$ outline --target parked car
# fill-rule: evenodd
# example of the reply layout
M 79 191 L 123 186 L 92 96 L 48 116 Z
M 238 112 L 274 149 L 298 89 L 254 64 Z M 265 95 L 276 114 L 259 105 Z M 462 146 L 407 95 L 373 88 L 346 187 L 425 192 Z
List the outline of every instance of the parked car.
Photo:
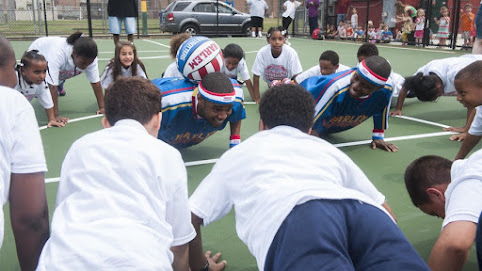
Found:
M 67 10 L 65 11 L 59 11 L 58 14 L 58 19 L 75 20 L 81 20 L 82 18 L 82 14 L 80 10 Z
M 203 34 L 212 34 L 216 33 L 234 35 L 246 35 L 250 34 L 251 22 L 250 15 L 239 11 L 223 2 L 214 0 L 178 0 L 168 5 L 166 9 L 160 12 L 160 25 L 161 31 L 175 33 L 186 32 L 192 35 Z

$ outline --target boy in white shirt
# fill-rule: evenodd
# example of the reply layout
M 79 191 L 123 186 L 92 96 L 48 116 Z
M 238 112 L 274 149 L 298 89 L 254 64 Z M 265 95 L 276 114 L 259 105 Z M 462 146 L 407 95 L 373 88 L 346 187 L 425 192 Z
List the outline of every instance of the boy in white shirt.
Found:
M 216 164 L 211 172 L 201 183 L 189 199 L 194 228 L 199 232 L 201 224 L 205 226 L 225 216 L 234 206 L 237 234 L 256 258 L 259 270 L 427 270 L 427 266 L 406 239 L 393 220 L 393 213 L 382 195 L 355 164 L 338 149 L 324 140 L 309 135 L 314 117 L 314 101 L 311 94 L 298 85 L 280 84 L 266 91 L 260 103 L 260 131 L 223 155 Z M 202 250 L 202 241 L 199 234 L 190 244 L 190 256 L 191 270 L 200 270 L 206 262 L 206 257 Z M 226 262 L 216 263 L 218 256 L 208 258 L 209 264 L 217 269 L 224 266 Z
M 36 268 L 42 247 L 49 237 L 49 228 L 48 207 L 46 197 L 44 175 L 47 169 L 40 133 L 33 108 L 24 96 L 12 88 L 17 84 L 14 66 L 16 61 L 13 49 L 5 37 L 0 35 L 0 85 L 0 155 L 0 200 L 2 207 L 8 200 L 10 205 L 10 218 L 17 249 L 17 255 L 21 270 L 32 270 Z M 4 217 L 3 208 L 0 208 L 0 248 L 3 241 L 4 231 Z
M 37 270 L 188 270 L 188 242 L 194 238 L 195 232 L 190 222 L 190 216 L 187 199 L 187 176 L 181 155 L 177 150 L 156 138 L 162 117 L 161 108 L 161 95 L 157 87 L 145 79 L 137 77 L 117 79 L 106 92 L 105 98 L 106 110 L 102 123 L 105 129 L 83 136 L 72 145 L 62 165 L 61 178 L 57 194 L 57 205 L 52 222 L 52 235 L 43 249 Z
M 324 75 L 328 75 L 346 70 L 350 69 L 350 67 L 344 65 L 339 63 L 339 57 L 337 53 L 330 50 L 328 50 L 323 52 L 320 56 L 319 60 L 319 64 L 303 72 L 296 77 L 295 80 L 298 84 L 302 82 L 309 77 L 316 76 Z
M 429 215 L 436 216 L 443 219 L 442 230 L 431 252 L 428 264 L 432 270 L 462 270 L 467 260 L 468 254 L 475 240 L 477 225 L 482 209 L 482 153 L 480 149 L 468 159 L 453 162 L 443 157 L 432 155 L 423 156 L 412 162 L 407 168 L 404 176 L 406 187 L 413 204 L 423 212 Z

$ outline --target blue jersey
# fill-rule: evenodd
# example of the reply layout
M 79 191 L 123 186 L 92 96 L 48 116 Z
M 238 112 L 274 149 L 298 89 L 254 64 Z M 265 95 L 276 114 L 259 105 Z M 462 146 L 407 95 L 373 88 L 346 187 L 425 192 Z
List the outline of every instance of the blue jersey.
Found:
M 319 132 L 319 135 L 338 132 L 350 129 L 358 125 L 367 119 L 373 116 L 374 124 L 374 130 L 382 131 L 388 128 L 388 116 L 392 91 L 391 85 L 385 85 L 381 90 L 373 92 L 370 96 L 364 99 L 359 99 L 351 97 L 349 93 L 350 81 L 354 73 L 358 69 L 355 68 L 326 76 L 317 76 L 308 78 L 300 84 L 302 86 L 312 94 L 315 99 L 315 116 L 313 129 Z
M 160 90 L 162 94 L 162 117 L 161 126 L 158 134 L 158 138 L 177 148 L 185 148 L 199 143 L 217 131 L 224 129 L 227 123 L 240 121 L 246 117 L 244 106 L 244 96 L 243 91 L 237 81 L 231 79 L 234 88 L 236 92 L 236 99 L 231 113 L 220 127 L 214 127 L 207 121 L 196 114 L 193 106 L 197 95 L 197 85 L 188 81 L 183 78 L 159 78 L 152 81 Z

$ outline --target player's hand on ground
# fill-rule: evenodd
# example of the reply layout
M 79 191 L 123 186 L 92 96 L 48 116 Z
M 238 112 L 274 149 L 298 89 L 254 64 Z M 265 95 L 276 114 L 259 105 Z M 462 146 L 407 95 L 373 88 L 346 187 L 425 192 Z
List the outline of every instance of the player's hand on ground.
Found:
M 394 109 L 396 110 L 394 110 L 390 112 L 389 113 L 390 116 L 400 116 L 402 115 L 402 111 L 400 110 Z
M 210 251 L 206 251 L 205 256 L 209 263 L 209 270 L 212 271 L 218 271 L 224 270 L 225 266 L 226 268 L 227 262 L 224 260 L 218 262 L 221 257 L 221 253 L 219 252 L 215 254 L 211 257 L 212 252 Z
M 69 120 L 69 118 L 58 116 L 55 119 L 55 121 L 59 123 L 63 123 L 65 127 L 65 124 L 67 124 Z M 49 122 L 50 124 L 50 121 Z
M 96 113 L 97 115 L 102 114 L 106 113 L 105 112 L 105 109 L 104 108 L 100 108 L 100 109 L 96 111 Z
M 58 121 L 55 119 L 51 120 L 50 120 L 47 125 L 47 128 L 54 127 L 63 127 L 65 126 L 67 122 L 62 122 Z
M 380 148 L 389 152 L 396 152 L 398 151 L 398 147 L 391 143 L 389 143 L 381 139 L 376 139 L 371 142 L 371 145 L 372 149 Z
M 465 140 L 465 139 L 467 135 L 467 133 L 462 133 L 460 134 L 452 135 L 450 138 L 451 141 L 456 141 L 460 142 L 464 140 Z
M 465 127 L 446 127 L 448 128 L 443 128 L 443 131 L 447 131 L 454 132 L 463 133 L 465 129 Z

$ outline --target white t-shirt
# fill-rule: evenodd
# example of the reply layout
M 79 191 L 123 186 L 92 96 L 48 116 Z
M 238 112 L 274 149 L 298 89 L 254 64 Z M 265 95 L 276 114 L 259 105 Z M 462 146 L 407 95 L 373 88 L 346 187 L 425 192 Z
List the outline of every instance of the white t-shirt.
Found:
M 20 74 L 20 79 L 16 82 L 20 82 L 15 86 L 15 89 L 25 96 L 29 102 L 33 100 L 33 98 L 37 98 L 42 107 L 46 109 L 50 109 L 54 106 L 51 95 L 49 87 L 43 81 L 40 85 L 32 84 L 28 84 Z
M 209 175 L 203 180 L 189 199 L 189 204 L 192 212 L 203 219 L 205 226 L 229 213 L 234 205 L 235 210 L 236 228 L 239 237 L 248 247 L 250 251 L 256 258 L 259 270 L 263 270 L 266 256 L 273 239 L 279 227 L 294 207 L 314 199 L 355 199 L 371 204 L 385 211 L 381 205 L 386 199 L 368 179 L 358 166 L 346 155 L 328 142 L 287 126 L 280 126 L 260 132 L 252 136 L 239 145 L 227 151 L 218 161 Z
M 405 78 L 399 74 L 392 71 L 386 83 L 386 85 L 390 85 L 392 88 L 392 97 L 398 97 L 399 95 L 400 90 L 402 87 L 405 81 Z
M 47 169 L 42 143 L 37 122 L 33 108 L 25 98 L 18 92 L 8 87 L 0 86 L 0 166 L 0 198 L 2 206 L 9 200 L 9 194 L 11 177 L 11 173 L 27 174 L 28 173 L 45 172 Z M 0 208 L 0 248 L 3 241 L 4 231 L 4 217 L 3 208 Z
M 269 9 L 268 8 L 268 6 L 265 0 L 247 0 L 247 4 L 250 5 L 250 14 L 251 16 L 264 18 L 265 10 Z
M 298 57 L 297 53 L 291 46 L 283 45 L 281 54 L 276 58 L 273 57 L 271 51 L 271 45 L 268 44 L 260 49 L 256 56 L 256 58 L 252 68 L 252 73 L 261 77 L 266 81 L 269 85 L 271 81 L 276 80 L 281 80 L 285 78 L 291 78 L 296 75 L 302 72 L 302 67 Z
M 113 67 L 109 69 L 107 65 L 100 79 L 102 88 L 105 89 L 113 82 Z M 121 67 L 121 77 L 129 77 L 133 76 L 132 73 L 132 66 L 129 66 L 127 69 L 123 67 Z M 140 64 L 138 64 L 137 67 L 137 76 L 144 78 L 148 78 L 147 77 Z
M 454 84 L 456 74 L 462 69 L 474 62 L 478 60 L 482 60 L 482 54 L 468 54 L 457 57 L 453 57 L 435 60 L 431 61 L 424 66 L 418 69 L 414 75 L 420 72 L 424 75 L 428 75 L 431 72 L 437 75 L 442 80 L 444 88 L 444 93 L 450 93 L 456 91 Z
M 165 72 L 164 73 L 163 78 L 178 77 L 184 77 L 180 71 L 178 69 L 176 62 L 173 62 L 167 67 Z
M 282 17 L 286 17 L 284 18 L 290 17 L 293 19 L 294 19 L 296 10 L 301 4 L 301 2 L 297 1 L 293 1 L 293 2 L 288 0 L 282 5 L 286 6 L 286 10 L 283 12 Z
M 442 228 L 451 222 L 460 221 L 470 221 L 477 224 L 480 215 L 482 211 L 482 149 L 473 154 L 467 159 L 454 161 L 451 170 L 451 182 L 448 186 L 445 192 L 445 218 L 443 222 Z
M 236 80 L 237 78 L 238 73 L 240 74 L 243 81 L 249 80 L 250 79 L 250 75 L 245 61 L 243 57 L 239 62 L 238 67 L 230 71 L 227 69 L 225 65 L 223 65 L 220 72 L 223 73 Z
M 51 236 L 43 249 L 37 270 L 172 270 L 173 255 L 169 247 L 186 244 L 196 236 L 192 226 L 187 197 L 187 174 L 180 154 L 176 149 L 148 134 L 144 127 L 137 121 L 125 119 L 117 122 L 113 127 L 95 132 L 82 137 L 74 143 L 68 152 L 62 166 L 57 196 L 57 206 L 54 212 L 51 227 Z
M 309 77 L 318 76 L 322 75 L 321 73 L 321 69 L 319 65 L 317 65 L 299 74 L 295 79 L 298 84 L 299 84 Z M 339 64 L 339 66 L 335 73 L 346 70 L 350 69 L 351 68 L 347 66 L 342 64 Z
M 468 132 L 469 134 L 477 136 L 482 136 L 482 110 L 481 106 L 477 106 L 479 107 L 476 107 L 476 114 L 475 116 Z
M 66 38 L 58 37 L 44 37 L 36 39 L 29 47 L 28 50 L 37 50 L 47 59 L 49 70 L 49 74 L 47 74 L 46 79 L 47 83 L 52 85 L 57 86 L 65 80 L 85 72 L 87 79 L 92 83 L 96 83 L 100 81 L 98 67 L 98 61 L 97 56 L 94 60 L 85 70 L 83 70 L 75 66 L 72 56 L 73 46 L 67 43 Z

